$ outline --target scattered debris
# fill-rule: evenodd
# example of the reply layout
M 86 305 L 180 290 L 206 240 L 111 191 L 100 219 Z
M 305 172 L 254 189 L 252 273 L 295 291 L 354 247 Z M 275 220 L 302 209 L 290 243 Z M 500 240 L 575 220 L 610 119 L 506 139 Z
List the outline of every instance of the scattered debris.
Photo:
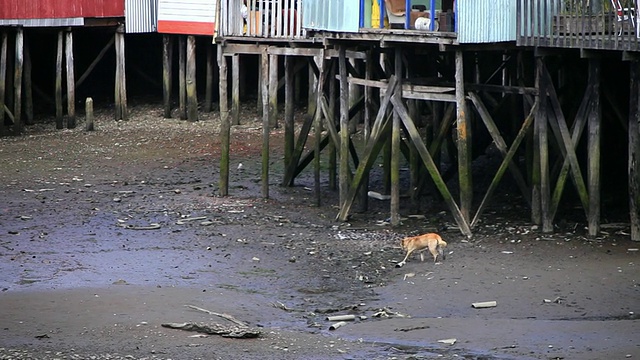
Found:
M 384 308 L 380 310 L 372 315 L 374 317 L 386 317 L 384 318 L 393 317 L 401 317 L 403 318 L 408 317 L 403 314 L 395 312 L 392 311 L 386 308 Z
M 438 343 L 442 343 L 448 345 L 454 345 L 456 343 L 457 339 L 455 338 L 451 338 L 447 339 L 437 340 Z
M 210 324 L 194 323 L 189 322 L 179 323 L 165 323 L 161 324 L 162 327 L 185 330 L 186 331 L 193 331 L 206 334 L 221 335 L 222 337 L 237 338 L 254 338 L 259 337 L 262 333 L 259 329 L 251 328 L 245 323 L 228 314 L 217 313 L 198 307 L 191 305 L 184 305 L 190 308 L 196 310 L 212 315 L 217 316 L 234 323 L 234 325 L 223 325 L 215 323 Z
M 182 218 L 175 223 L 178 225 L 182 225 L 186 223 L 186 222 L 193 221 L 205 220 L 208 218 L 205 216 L 200 216 L 198 217 Z
M 414 276 L 417 274 L 413 273 L 408 273 L 404 274 L 404 276 L 403 280 L 406 280 L 408 278 L 416 277 Z
M 120 226 L 126 229 L 133 230 L 153 230 L 160 229 L 161 225 L 156 223 L 152 223 L 146 226 L 138 226 L 130 224 L 125 225 L 121 224 L 117 225 Z
M 384 195 L 374 191 L 369 191 L 368 193 L 368 197 L 380 200 L 388 200 L 392 197 L 389 195 Z
M 332 324 L 329 328 L 329 330 L 335 330 L 343 326 L 348 324 L 346 323 L 348 322 L 342 321 Z
M 495 307 L 497 306 L 497 302 L 495 301 L 486 301 L 484 302 L 478 302 L 472 303 L 472 307 L 477 309 L 482 308 L 486 308 Z
M 555 303 L 560 304 L 564 299 L 560 297 L 556 297 L 556 298 L 552 300 L 548 299 L 543 299 L 543 303 Z
M 326 319 L 326 320 L 331 321 L 352 321 L 356 319 L 356 316 L 351 314 L 348 314 L 344 315 L 340 315 L 328 316 Z

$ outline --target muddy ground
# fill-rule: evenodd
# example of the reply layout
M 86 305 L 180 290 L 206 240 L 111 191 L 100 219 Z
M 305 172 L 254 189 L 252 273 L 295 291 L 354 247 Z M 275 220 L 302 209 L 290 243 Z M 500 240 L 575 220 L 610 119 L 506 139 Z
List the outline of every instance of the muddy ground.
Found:
M 97 118 L 97 131 L 56 130 L 50 125 L 29 126 L 25 135 L 0 140 L 0 359 L 460 359 L 603 359 L 640 358 L 639 244 L 628 240 L 628 224 L 606 223 L 599 238 L 586 238 L 582 216 L 573 221 L 562 219 L 556 234 L 542 234 L 528 222 L 528 212 L 521 198 L 504 193 L 497 196 L 471 240 L 464 239 L 438 199 L 427 196 L 417 209 L 403 200 L 401 227 L 393 228 L 383 221 L 388 217 L 388 202 L 371 199 L 367 214 L 353 213 L 348 223 L 335 222 L 337 192 L 329 189 L 326 171 L 322 177 L 323 206 L 313 206 L 311 169 L 304 170 L 294 187 L 279 187 L 282 174 L 282 129 L 272 131 L 271 148 L 270 199 L 261 199 L 260 166 L 261 122 L 248 112 L 241 125 L 233 128 L 230 197 L 218 197 L 219 147 L 217 114 L 203 114 L 197 124 L 162 118 L 160 107 L 136 106 L 130 121 L 114 123 L 106 112 Z M 233 339 L 214 335 L 203 337 L 191 332 L 161 327 L 166 322 L 194 322 L 230 324 L 221 318 L 188 308 L 184 304 L 229 314 L 263 331 L 259 339 Z M 403 269 L 393 266 L 403 255 L 397 244 L 403 236 L 438 230 L 449 243 L 446 260 L 437 264 L 413 256 Z M 327 316 L 353 313 L 358 318 L 332 331 Z M 471 304 L 495 300 L 498 306 L 476 310 Z M 438 341 L 456 338 L 453 345 Z

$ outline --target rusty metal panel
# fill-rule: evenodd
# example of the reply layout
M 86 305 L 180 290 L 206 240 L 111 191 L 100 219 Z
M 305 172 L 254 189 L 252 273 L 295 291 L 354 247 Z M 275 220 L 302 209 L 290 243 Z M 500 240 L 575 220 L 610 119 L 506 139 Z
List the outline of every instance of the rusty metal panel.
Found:
M 516 1 L 512 0 L 460 0 L 455 3 L 457 3 L 458 41 L 461 43 L 486 43 L 516 41 Z
M 125 28 L 127 33 L 142 33 L 155 32 L 157 29 L 158 5 L 158 0 L 126 0 L 125 5 Z
M 159 0 L 158 7 L 158 12 L 157 31 L 161 33 L 169 33 L 195 35 L 214 35 L 215 28 L 217 0 Z
M 23 0 L 0 0 L 0 19 L 43 19 L 66 18 L 91 17 L 120 17 L 124 16 L 124 0 Z
M 358 32 L 359 28 L 360 0 L 305 0 L 303 3 L 303 21 L 302 25 L 304 29 L 321 30 L 344 32 Z

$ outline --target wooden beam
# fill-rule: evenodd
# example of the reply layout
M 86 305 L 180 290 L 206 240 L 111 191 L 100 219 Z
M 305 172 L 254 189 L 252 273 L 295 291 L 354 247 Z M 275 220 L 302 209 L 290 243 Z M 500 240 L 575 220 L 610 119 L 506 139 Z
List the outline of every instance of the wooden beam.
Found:
M 24 72 L 23 76 L 24 98 L 25 124 L 29 125 L 33 124 L 34 115 L 33 110 L 33 92 L 32 69 L 32 65 L 30 52 L 29 39 L 28 37 L 24 37 Z
M 595 237 L 599 232 L 600 228 L 600 165 L 601 160 L 600 155 L 601 143 L 600 139 L 601 117 L 600 92 L 601 60 L 598 58 L 590 58 L 589 65 L 588 86 L 592 89 L 593 94 L 589 116 L 588 155 L 588 161 L 589 165 L 587 170 L 588 182 L 589 205 L 587 218 L 588 222 L 588 230 L 589 236 Z
M 261 159 L 262 157 L 262 171 L 261 175 L 262 191 L 262 196 L 265 200 L 269 198 L 269 140 L 270 118 L 269 93 L 269 56 L 267 52 L 267 47 L 264 47 L 261 58 L 261 69 L 262 76 L 261 81 L 263 114 L 262 115 L 262 131 L 263 138 Z
M 550 212 L 550 189 L 549 166 L 548 141 L 547 124 L 549 115 L 547 109 L 548 98 L 546 94 L 551 84 L 547 84 L 547 78 L 543 75 L 546 70 L 542 57 L 538 57 L 536 63 L 536 77 L 537 87 L 541 96 L 535 120 L 535 125 L 537 129 L 537 151 L 539 154 L 539 167 L 540 171 L 539 184 L 540 207 L 542 224 L 542 232 L 549 233 L 553 231 L 553 219 Z
M 75 100 L 75 89 L 74 66 L 73 41 L 73 34 L 72 30 L 67 30 L 65 36 L 65 51 L 66 59 L 65 63 L 66 67 L 67 89 L 67 128 L 71 129 L 76 127 Z
M 315 141 L 314 148 L 315 152 L 314 156 L 314 191 L 316 206 L 321 206 L 320 171 L 321 134 L 322 130 L 322 112 L 319 106 L 321 100 L 324 95 L 324 85 L 326 76 L 324 53 L 323 51 L 321 56 L 317 57 L 317 61 L 319 74 L 315 96 L 316 98 L 317 109 L 314 117 L 315 137 Z
M 211 112 L 213 107 L 213 93 L 214 73 L 214 69 L 213 50 L 214 48 L 212 44 L 206 44 L 206 63 L 205 86 L 205 97 L 203 107 L 203 112 L 207 113 Z
M 338 49 L 339 51 L 339 65 L 340 87 L 340 124 L 339 177 L 339 181 L 340 207 L 344 204 L 348 195 L 350 174 L 349 163 L 349 144 L 350 140 L 349 133 L 349 101 L 350 93 L 349 95 L 346 50 L 346 45 L 340 45 Z
M 187 119 L 191 122 L 196 122 L 198 119 L 198 102 L 197 97 L 196 74 L 196 43 L 195 36 L 189 35 L 187 38 L 187 47 L 186 51 L 187 56 L 186 69 L 186 81 L 187 103 Z
M 279 127 L 278 120 L 278 62 L 278 55 L 269 55 L 269 72 L 268 76 L 269 82 L 268 88 L 269 94 L 268 98 L 269 114 L 269 125 L 272 127 L 277 128 Z
M 455 57 L 455 63 L 456 71 L 455 75 L 456 89 L 457 119 L 457 139 L 458 161 L 458 169 L 460 192 L 460 211 L 466 222 L 470 222 L 470 214 L 473 198 L 472 173 L 471 164 L 472 160 L 471 147 L 471 128 L 470 123 L 467 119 L 467 114 L 466 99 L 464 85 L 464 70 L 463 51 L 457 50 Z
M 186 35 L 178 35 L 179 70 L 179 120 L 187 120 L 187 107 L 186 72 Z
M 64 127 L 63 109 L 62 100 L 62 84 L 63 64 L 64 42 L 64 31 L 59 29 L 57 40 L 56 65 L 55 91 L 56 125 L 56 129 L 63 129 Z
M 232 60 L 232 72 L 231 81 L 232 85 L 231 106 L 231 117 L 233 125 L 240 125 L 240 55 L 236 53 L 231 56 Z
M 126 81 L 126 67 L 125 63 L 126 59 L 125 52 L 125 45 L 124 26 L 119 26 L 116 32 L 115 38 L 116 56 L 116 69 L 117 85 L 117 99 L 118 97 L 117 106 L 119 115 L 115 120 L 128 120 L 127 98 Z
M 228 76 L 227 65 L 227 60 L 223 53 L 223 45 L 218 45 L 217 58 L 219 70 L 219 105 L 221 121 L 220 135 L 221 141 L 220 175 L 219 182 L 219 192 L 221 196 L 228 196 L 229 192 L 229 181 L 230 135 L 230 127 L 231 127 L 228 108 L 228 96 L 227 92 L 228 84 L 227 80 Z
M 395 111 L 399 114 L 403 124 L 422 159 L 423 162 L 445 202 L 448 206 L 462 234 L 470 238 L 472 235 L 469 223 L 463 215 L 461 210 L 456 203 L 448 189 L 424 143 L 421 138 L 419 133 L 408 113 L 399 95 L 394 94 L 391 99 Z
M 630 237 L 632 241 L 640 241 L 640 124 L 640 60 L 629 61 L 630 85 L 629 114 L 628 121 L 628 172 L 630 225 L 631 231 Z
M 171 118 L 171 108 L 172 78 L 173 56 L 173 35 L 169 34 L 162 34 L 163 42 L 163 118 Z
M 76 83 L 76 88 L 81 86 L 86 79 L 91 73 L 113 44 L 114 44 L 115 40 L 115 34 L 114 37 L 111 37 L 107 44 L 104 46 L 96 57 L 79 78 Z
M 471 228 L 474 228 L 483 212 L 489 200 L 496 188 L 498 184 L 508 167 L 511 166 L 513 157 L 518 149 L 520 144 L 527 134 L 535 116 L 539 102 L 535 102 L 529 114 L 522 124 L 521 128 L 508 151 L 504 156 L 503 160 L 480 204 L 471 222 Z
M 504 158 L 505 158 L 508 152 L 508 147 L 488 110 L 482 101 L 476 93 L 470 91 L 469 96 L 491 136 L 494 141 L 494 143 Z M 508 168 L 511 172 L 525 200 L 530 207 L 531 204 L 531 190 L 527 185 L 525 180 L 518 166 L 511 160 L 508 164 Z
M 387 110 L 389 106 L 392 95 L 397 85 L 396 75 L 392 75 L 389 80 L 389 85 L 388 90 L 381 101 L 380 107 L 371 130 L 371 135 L 364 149 L 362 159 L 354 174 L 349 187 L 349 192 L 345 202 L 342 204 L 336 219 L 342 221 L 347 221 L 349 212 L 359 188 L 362 184 L 361 182 L 365 175 L 369 170 L 382 146 L 384 142 L 380 140 L 385 131 L 389 122 L 387 116 Z
M 399 112 L 394 109 L 392 116 L 391 154 L 390 165 L 390 177 L 391 189 L 390 193 L 391 197 L 390 202 L 390 222 L 392 226 L 396 226 L 400 225 L 400 215 L 399 211 L 400 207 L 400 142 L 401 122 Z M 402 47 L 396 47 L 394 52 L 395 56 L 394 63 L 394 73 L 398 81 L 399 86 L 397 86 L 394 95 L 402 99 L 402 81 L 403 77 L 402 56 Z M 412 118 L 410 121 L 413 122 Z
M 6 31 L 2 31 L 0 35 L 0 126 L 4 126 L 4 117 L 6 105 L 5 103 L 6 81 L 7 61 L 7 57 L 8 35 Z
M 294 66 L 296 62 L 294 57 L 290 56 L 285 56 L 284 63 L 285 92 L 284 127 L 284 162 L 285 168 L 288 166 L 292 159 L 294 148 L 295 134 L 294 111 L 294 95 L 295 91 L 294 86 Z
M 14 73 L 14 125 L 17 133 L 22 133 L 24 129 L 24 122 L 22 118 L 22 91 L 23 77 L 24 55 L 24 30 L 21 26 L 16 29 L 15 42 L 15 50 Z

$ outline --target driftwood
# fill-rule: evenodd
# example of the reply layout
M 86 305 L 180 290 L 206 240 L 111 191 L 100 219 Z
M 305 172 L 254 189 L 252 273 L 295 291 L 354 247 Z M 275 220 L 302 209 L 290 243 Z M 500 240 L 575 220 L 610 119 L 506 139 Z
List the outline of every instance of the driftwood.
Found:
M 225 325 L 214 323 L 207 324 L 190 322 L 178 323 L 164 323 L 160 325 L 163 327 L 177 329 L 188 331 L 192 331 L 206 334 L 219 335 L 230 338 L 258 338 L 262 333 L 260 329 L 252 328 L 246 323 L 237 319 L 231 315 L 213 312 L 202 308 L 191 305 L 184 305 L 190 308 L 196 310 L 212 315 L 217 316 L 234 323 L 234 325 Z
M 208 324 L 187 322 L 185 323 L 166 323 L 160 324 L 164 327 L 188 331 L 192 331 L 206 334 L 219 335 L 223 337 L 236 338 L 255 338 L 261 336 L 261 331 L 259 330 L 247 327 L 234 325 L 228 326 L 215 323 Z

